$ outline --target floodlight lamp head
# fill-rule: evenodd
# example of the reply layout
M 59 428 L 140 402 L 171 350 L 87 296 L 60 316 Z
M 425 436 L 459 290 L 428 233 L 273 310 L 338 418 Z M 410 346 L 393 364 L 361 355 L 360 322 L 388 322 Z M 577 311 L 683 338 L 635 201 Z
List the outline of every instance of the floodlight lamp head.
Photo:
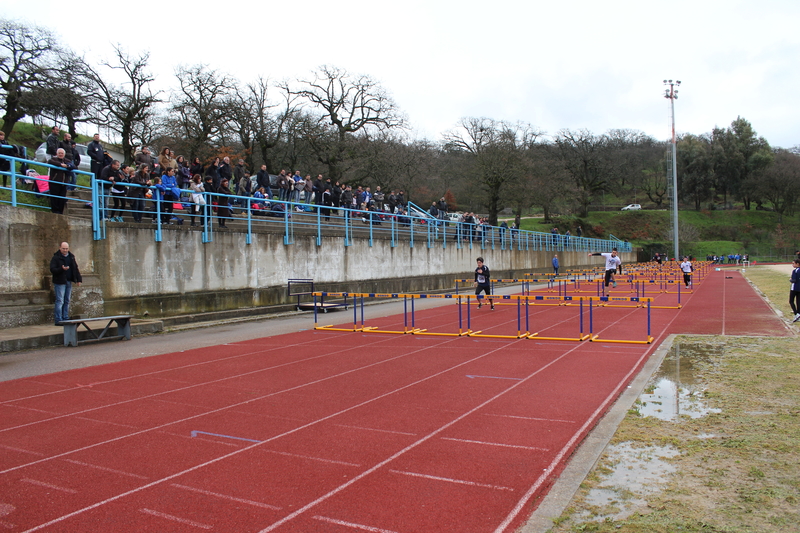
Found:
M 681 83 L 680 79 L 679 81 L 678 79 L 676 82 L 676 85 L 680 85 Z
M 666 79 L 662 81 L 664 82 L 662 83 L 667 84 L 668 83 Z

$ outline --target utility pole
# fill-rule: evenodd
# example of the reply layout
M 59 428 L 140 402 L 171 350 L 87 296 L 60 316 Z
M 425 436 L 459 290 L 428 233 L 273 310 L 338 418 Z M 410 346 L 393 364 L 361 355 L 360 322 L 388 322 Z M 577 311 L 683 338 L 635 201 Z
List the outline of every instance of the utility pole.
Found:
M 670 86 L 665 91 L 665 98 L 669 99 L 671 108 L 671 125 L 672 135 L 671 142 L 672 174 L 673 202 L 672 206 L 674 253 L 674 258 L 679 261 L 679 245 L 678 222 L 678 200 L 677 177 L 677 148 L 676 143 L 675 120 L 674 102 L 678 97 L 678 90 L 675 88 L 681 85 L 681 81 L 674 81 L 670 80 L 664 80 L 664 85 Z

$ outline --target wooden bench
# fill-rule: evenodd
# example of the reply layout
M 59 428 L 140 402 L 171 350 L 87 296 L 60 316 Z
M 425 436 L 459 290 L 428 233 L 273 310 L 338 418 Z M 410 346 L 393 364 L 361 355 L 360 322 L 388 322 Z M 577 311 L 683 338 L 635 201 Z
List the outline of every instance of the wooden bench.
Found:
M 65 320 L 60 323 L 64 328 L 64 346 L 78 346 L 78 328 L 81 324 L 93 337 L 81 340 L 80 342 L 94 341 L 104 339 L 120 339 L 131 340 L 131 326 L 130 321 L 133 315 L 117 315 L 119 316 L 99 317 Z M 90 322 L 107 321 L 105 327 L 98 333 L 89 327 Z M 112 325 L 112 323 L 116 323 L 116 336 L 107 336 L 109 329 Z

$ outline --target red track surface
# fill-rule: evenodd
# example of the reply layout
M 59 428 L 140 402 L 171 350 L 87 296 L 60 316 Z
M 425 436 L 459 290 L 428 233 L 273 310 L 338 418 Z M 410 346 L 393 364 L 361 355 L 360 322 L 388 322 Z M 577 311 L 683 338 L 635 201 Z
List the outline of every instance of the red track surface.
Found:
M 638 371 L 657 343 L 668 333 L 787 335 L 787 329 L 737 272 L 712 272 L 693 295 L 683 295 L 684 309 L 652 309 L 652 333 L 657 341 L 650 345 L 308 331 L 0 383 L 0 527 L 8 531 L 118 531 L 467 532 L 512 531 L 524 521 L 561 470 L 569 456 Z M 604 338 L 644 338 L 646 310 L 595 308 L 593 330 Z M 531 330 L 547 336 L 578 333 L 577 308 L 540 306 L 530 309 Z M 472 330 L 511 335 L 517 331 L 517 304 L 470 310 Z M 451 331 L 458 326 L 456 304 L 415 313 L 416 326 Z M 382 319 L 374 325 L 402 330 L 403 316 Z

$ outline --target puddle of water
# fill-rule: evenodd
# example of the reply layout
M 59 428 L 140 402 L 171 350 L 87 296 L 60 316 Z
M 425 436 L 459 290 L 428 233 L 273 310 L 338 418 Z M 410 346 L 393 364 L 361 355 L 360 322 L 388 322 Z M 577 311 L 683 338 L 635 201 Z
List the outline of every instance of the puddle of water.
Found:
M 698 374 L 700 364 L 712 363 L 723 355 L 723 347 L 709 344 L 675 344 L 665 357 L 657 373 L 653 375 L 646 390 L 651 392 L 641 394 L 637 408 L 641 416 L 650 416 L 669 421 L 678 421 L 682 415 L 693 418 L 699 418 L 711 413 L 719 413 L 719 409 L 708 407 L 704 399 L 704 384 Z
M 608 463 L 613 465 L 613 471 L 596 487 L 590 490 L 585 499 L 585 503 L 596 508 L 592 514 L 584 510 L 581 519 L 600 521 L 607 519 L 620 520 L 629 516 L 639 507 L 646 504 L 645 496 L 659 491 L 666 482 L 667 475 L 675 471 L 675 467 L 664 460 L 679 455 L 679 451 L 671 446 L 650 446 L 642 448 L 635 448 L 628 442 L 610 446 L 606 451 Z

